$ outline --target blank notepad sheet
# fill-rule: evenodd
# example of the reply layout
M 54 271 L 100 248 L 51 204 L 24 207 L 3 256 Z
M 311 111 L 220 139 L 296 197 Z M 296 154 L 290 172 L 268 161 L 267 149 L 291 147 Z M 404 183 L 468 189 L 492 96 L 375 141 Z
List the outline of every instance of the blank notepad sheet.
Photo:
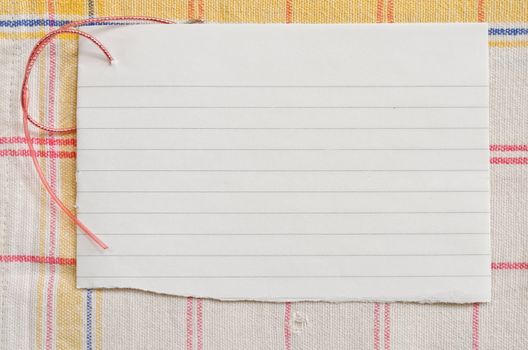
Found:
M 118 62 L 111 65 L 91 42 L 80 40 L 78 91 L 77 205 L 79 218 L 111 247 L 103 251 L 80 231 L 78 236 L 77 285 L 82 288 L 134 288 L 169 294 L 236 300 L 356 300 L 446 302 L 484 302 L 490 300 L 490 283 L 487 25 L 481 24 L 373 25 L 192 25 L 109 26 L 85 28 L 103 42 Z

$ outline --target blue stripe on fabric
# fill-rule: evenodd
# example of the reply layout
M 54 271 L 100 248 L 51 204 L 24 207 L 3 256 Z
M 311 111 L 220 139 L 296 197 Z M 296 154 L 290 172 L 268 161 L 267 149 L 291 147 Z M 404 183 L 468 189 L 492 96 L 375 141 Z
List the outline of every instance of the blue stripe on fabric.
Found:
M 12 28 L 17 27 L 27 27 L 48 26 L 61 26 L 66 24 L 71 21 L 63 20 L 37 19 L 22 19 L 20 20 L 0 20 L 0 27 L 8 27 Z
M 93 348 L 92 343 L 92 295 L 93 291 L 90 289 L 87 290 L 86 299 L 86 349 L 88 350 L 92 350 Z
M 24 20 L 0 20 L 0 27 L 8 28 L 23 27 L 27 27 L 50 26 L 57 27 L 62 26 L 73 21 L 65 20 L 60 20 L 38 19 L 26 19 Z M 84 26 L 113 25 L 117 25 L 138 24 L 142 22 L 134 23 L 128 23 L 110 22 L 105 23 L 90 23 L 82 25 Z
M 489 35 L 498 35 L 513 36 L 524 35 L 528 35 L 528 28 L 490 28 L 488 32 Z
M 22 19 L 18 20 L 0 20 L 0 27 L 14 28 L 15 27 L 27 27 L 50 26 L 61 26 L 71 22 L 72 21 L 65 20 L 35 19 L 34 19 Z M 490 35 L 502 35 L 509 36 L 528 35 L 528 28 L 489 28 L 488 33 Z M 123 24 L 121 23 L 105 23 L 109 25 L 116 24 Z M 99 24 L 88 24 L 91 25 L 101 25 Z

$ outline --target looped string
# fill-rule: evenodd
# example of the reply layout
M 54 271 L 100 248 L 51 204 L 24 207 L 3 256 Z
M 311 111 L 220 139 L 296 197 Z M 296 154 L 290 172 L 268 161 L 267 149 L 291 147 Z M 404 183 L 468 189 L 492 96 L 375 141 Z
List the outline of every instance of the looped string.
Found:
M 113 60 L 113 58 L 109 51 L 100 41 L 90 34 L 74 28 L 82 25 L 103 23 L 121 21 L 143 21 L 167 24 L 175 23 L 168 20 L 153 17 L 141 16 L 116 16 L 109 17 L 93 18 L 72 22 L 50 32 L 39 40 L 31 52 L 27 62 L 21 89 L 21 104 L 23 115 L 23 125 L 25 138 L 29 151 L 30 156 L 42 184 L 50 196 L 51 200 L 80 228 L 98 245 L 104 249 L 108 249 L 107 245 L 72 213 L 56 195 L 47 180 L 37 159 L 37 155 L 32 142 L 29 129 L 29 123 L 42 130 L 52 133 L 62 134 L 76 131 L 76 127 L 56 128 L 42 124 L 31 117 L 29 110 L 29 80 L 31 72 L 39 55 L 47 45 L 59 35 L 67 33 L 81 36 L 89 40 L 97 46 L 103 53 L 111 64 Z

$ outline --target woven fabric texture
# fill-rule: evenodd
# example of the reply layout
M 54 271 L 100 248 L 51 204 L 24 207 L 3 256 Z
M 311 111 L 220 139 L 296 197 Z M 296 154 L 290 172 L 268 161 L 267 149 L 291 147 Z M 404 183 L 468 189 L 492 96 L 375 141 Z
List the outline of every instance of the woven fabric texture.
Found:
M 403 349 L 528 349 L 528 145 L 528 1 L 522 0 L 89 0 L 0 0 L 0 349 L 88 349 L 231 349 L 372 349 L 376 350 Z M 149 15 L 176 20 L 201 19 L 211 22 L 307 23 L 489 22 L 491 89 L 490 97 L 491 139 L 493 301 L 488 304 L 458 305 L 423 305 L 408 303 L 284 303 L 222 302 L 160 295 L 130 290 L 79 290 L 75 288 L 75 227 L 50 202 L 38 181 L 23 139 L 19 92 L 25 61 L 36 40 L 52 29 L 73 20 L 109 15 Z M 75 124 L 77 38 L 66 35 L 55 43 L 37 63 L 31 83 L 33 115 L 52 125 L 63 126 Z M 34 131 L 34 141 L 42 165 L 53 187 L 71 208 L 75 202 L 75 135 L 55 136 Z

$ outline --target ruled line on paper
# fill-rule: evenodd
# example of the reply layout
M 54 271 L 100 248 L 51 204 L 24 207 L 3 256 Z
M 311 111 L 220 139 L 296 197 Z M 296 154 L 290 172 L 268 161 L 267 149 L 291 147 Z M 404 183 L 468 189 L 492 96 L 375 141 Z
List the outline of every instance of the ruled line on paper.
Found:
M 266 191 L 233 191 L 217 190 L 213 191 L 199 190 L 184 190 L 180 191 L 176 190 L 164 190 L 160 191 L 154 190 L 122 190 L 118 191 L 100 190 L 79 190 L 78 193 L 486 193 L 489 191 L 483 190 L 412 190 L 408 191 L 404 190 L 339 190 L 332 191 L 322 190 L 316 190 L 308 191 L 310 190 L 301 191 L 297 190 L 285 191 L 272 190 Z
M 438 236 L 447 235 L 451 236 L 474 235 L 488 235 L 488 233 L 413 233 L 112 233 L 98 232 L 98 236 L 192 236 L 190 237 L 199 236 L 282 236 L 356 236 L 409 236 L 407 235 L 416 236 Z M 84 233 L 78 233 L 78 236 L 84 237 Z
M 118 256 L 121 257 L 380 257 L 384 256 L 389 257 L 424 257 L 447 256 L 490 256 L 490 254 L 458 253 L 460 254 L 115 254 L 111 255 L 91 254 L 78 254 L 77 257 L 103 257 L 110 258 Z
M 306 275 L 302 276 L 294 275 L 287 275 L 283 276 L 279 275 L 269 276 L 256 276 L 252 275 L 240 276 L 220 276 L 216 275 L 202 276 L 154 276 L 150 275 L 146 276 L 117 276 L 97 275 L 95 276 L 78 276 L 78 278 L 154 278 L 152 279 L 160 278 L 205 279 L 237 279 L 241 278 L 254 279 L 277 278 L 277 279 L 290 278 L 308 278 L 312 279 L 327 278 L 458 278 L 475 277 L 490 278 L 492 275 L 366 275 L 330 275 L 326 276 L 316 275 Z
M 167 127 L 165 128 L 141 127 L 136 128 L 124 127 L 101 128 L 87 127 L 83 128 L 77 128 L 84 130 L 478 130 L 489 129 L 486 127 L 437 127 L 431 128 L 409 127 L 394 127 L 390 128 L 382 127 L 349 128 L 345 127 L 339 128 L 268 128 L 263 127 L 255 128 L 186 128 Z
M 490 85 L 79 85 L 78 88 L 488 88 Z
M 486 109 L 490 107 L 486 105 L 466 106 L 198 106 L 194 105 L 180 106 L 150 106 L 128 105 L 126 106 L 77 106 L 78 109 Z
M 211 214 L 218 215 L 308 215 L 306 214 L 313 215 L 330 214 L 349 215 L 364 214 L 371 215 L 398 214 L 489 214 L 489 211 L 442 211 L 438 212 L 416 211 L 406 211 L 397 212 L 399 211 L 389 212 L 112 212 L 106 211 L 102 212 L 82 211 L 77 211 L 78 214 L 94 214 L 107 215 L 124 214 L 161 215 L 207 215 Z
M 261 172 L 265 173 L 270 172 L 306 172 L 310 173 L 311 172 L 354 172 L 487 172 L 490 170 L 486 168 L 487 169 L 349 169 L 343 170 L 315 169 L 307 170 L 301 169 L 297 170 L 285 169 L 274 169 L 270 170 L 264 169 L 189 169 L 87 169 L 77 170 L 77 172 L 257 172 L 257 173 Z

